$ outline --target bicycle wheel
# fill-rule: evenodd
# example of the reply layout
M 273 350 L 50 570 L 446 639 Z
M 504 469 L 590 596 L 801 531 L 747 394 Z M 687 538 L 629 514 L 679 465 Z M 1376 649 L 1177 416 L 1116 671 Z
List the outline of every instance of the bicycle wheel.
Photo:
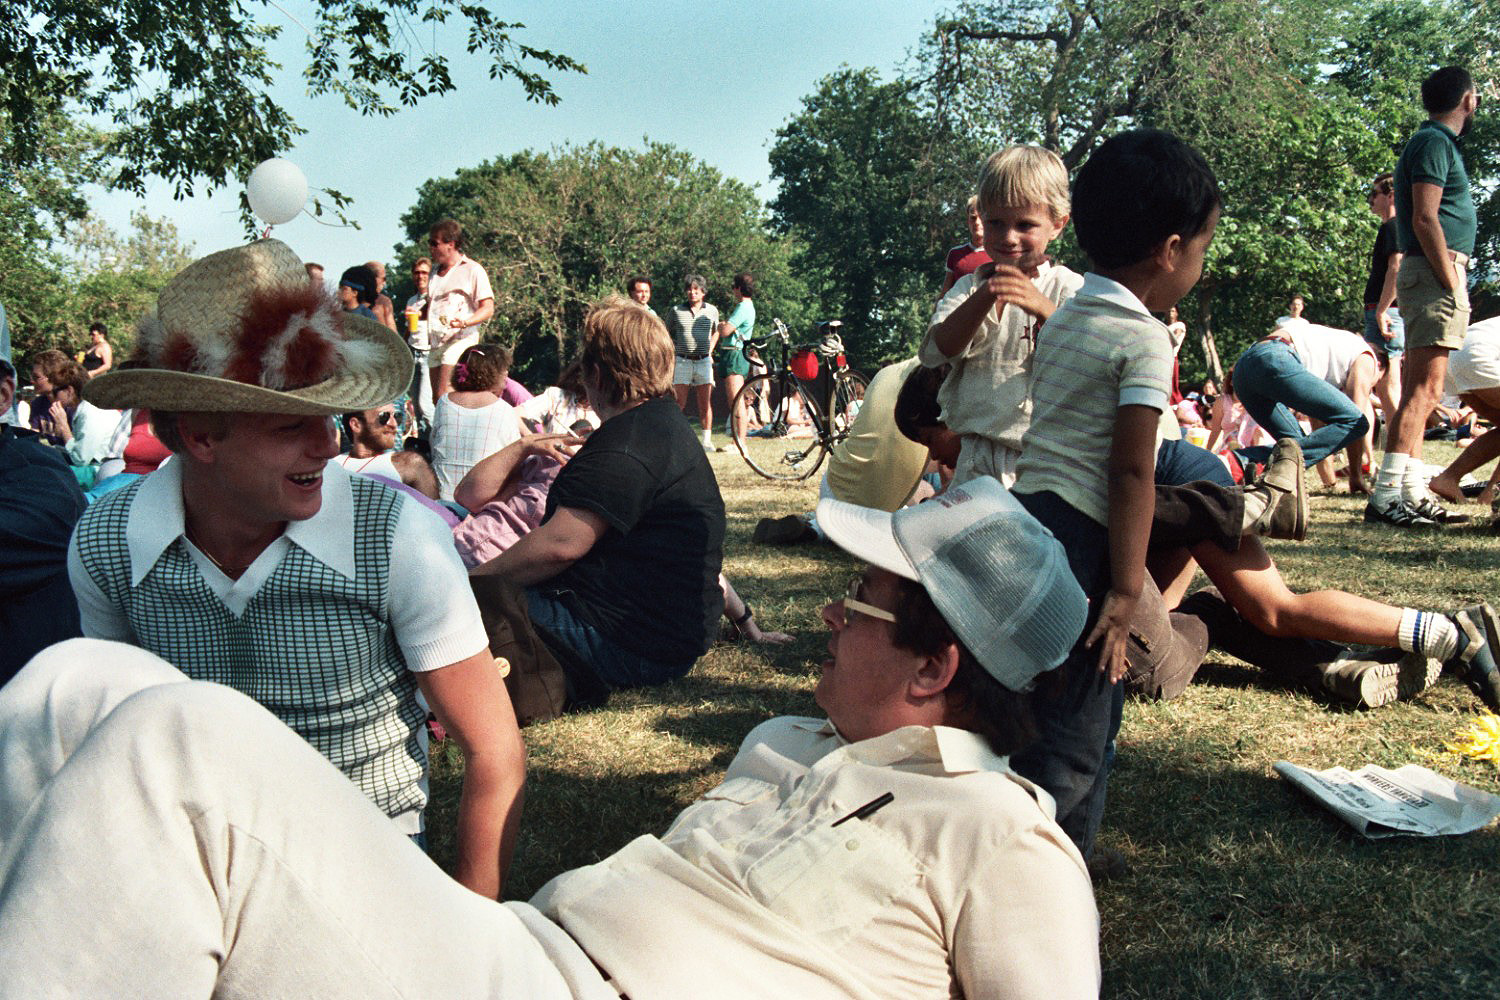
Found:
M 745 431 L 734 438 L 736 446 L 746 463 L 756 472 L 769 479 L 802 480 L 814 474 L 822 464 L 826 451 L 821 409 L 808 391 L 789 372 L 757 375 L 747 380 L 735 399 L 733 410 L 743 406 L 747 417 L 744 423 Z M 748 425 L 757 420 L 762 423 L 751 431 Z
M 846 438 L 860 407 L 862 406 L 868 382 L 862 375 L 852 370 L 846 369 L 835 374 L 832 406 L 828 420 L 830 436 L 835 443 Z

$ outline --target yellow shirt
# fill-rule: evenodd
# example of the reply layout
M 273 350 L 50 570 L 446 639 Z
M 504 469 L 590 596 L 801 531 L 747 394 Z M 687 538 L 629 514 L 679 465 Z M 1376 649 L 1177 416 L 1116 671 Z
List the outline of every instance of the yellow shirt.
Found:
M 919 360 L 913 359 L 880 369 L 868 386 L 864 400 L 850 428 L 849 436 L 832 450 L 826 475 L 828 487 L 836 499 L 861 506 L 892 512 L 900 508 L 911 495 L 920 479 L 928 457 L 925 447 L 904 437 L 896 427 L 894 413 L 896 397 L 909 374 L 919 366 Z

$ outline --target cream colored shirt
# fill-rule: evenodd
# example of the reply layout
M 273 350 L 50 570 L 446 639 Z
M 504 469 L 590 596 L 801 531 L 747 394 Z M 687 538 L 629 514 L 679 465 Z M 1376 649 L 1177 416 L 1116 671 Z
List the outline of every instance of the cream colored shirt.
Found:
M 1099 989 L 1098 916 L 1083 859 L 1053 820 L 1051 797 L 1017 775 L 975 734 L 951 728 L 907 727 L 862 743 L 846 744 L 826 721 L 787 717 L 764 722 L 747 737 L 721 784 L 684 811 L 662 838 L 640 837 L 600 864 L 563 874 L 544 887 L 531 902 L 567 931 L 625 994 L 639 998 L 707 997 L 886 998 L 1096 998 Z M 834 824 L 886 792 L 893 800 L 867 817 Z
M 896 398 L 906 379 L 919 365 L 917 358 L 882 368 L 868 386 L 863 402 L 850 427 L 850 434 L 832 449 L 826 474 L 828 487 L 833 496 L 842 501 L 889 512 L 899 509 L 911 495 L 920 479 L 928 457 L 926 447 L 908 439 L 897 429 L 894 416 Z
M 955 365 L 945 380 L 938 397 L 945 425 L 959 436 L 976 435 L 996 441 L 1012 451 L 1018 451 L 1031 419 L 1032 361 L 1036 333 L 1043 321 L 1011 304 L 991 308 L 964 352 L 952 357 L 944 356 L 933 341 L 931 328 L 942 322 L 975 291 L 974 274 L 962 276 L 940 301 L 932 317 L 919 356 L 925 366 L 935 368 L 948 361 Z M 1075 294 L 1084 279 L 1066 267 L 1044 262 L 1033 282 L 1041 293 L 1059 306 Z

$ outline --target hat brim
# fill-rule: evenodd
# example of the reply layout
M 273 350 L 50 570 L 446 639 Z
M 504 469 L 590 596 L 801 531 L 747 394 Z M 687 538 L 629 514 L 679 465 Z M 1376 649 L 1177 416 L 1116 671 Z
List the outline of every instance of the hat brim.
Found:
M 397 334 L 378 322 L 348 313 L 342 317 L 344 335 L 379 347 L 377 361 L 361 370 L 346 369 L 316 385 L 284 391 L 212 376 L 163 369 L 141 368 L 110 372 L 88 382 L 83 395 L 95 406 L 111 409 L 142 408 L 170 412 L 283 413 L 301 415 L 334 415 L 368 409 L 393 401 L 411 386 L 415 362 L 411 351 Z
M 891 513 L 864 507 L 830 498 L 823 498 L 817 505 L 815 514 L 819 528 L 838 546 L 855 557 L 909 580 L 919 581 L 919 574 L 898 543 L 893 530 Z

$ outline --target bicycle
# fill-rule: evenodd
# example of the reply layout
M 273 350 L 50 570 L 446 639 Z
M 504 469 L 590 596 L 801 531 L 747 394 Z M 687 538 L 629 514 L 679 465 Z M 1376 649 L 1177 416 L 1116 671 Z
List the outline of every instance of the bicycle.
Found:
M 793 481 L 806 479 L 818 471 L 828 451 L 845 438 L 864 397 L 867 382 L 863 376 L 849 368 L 839 332 L 843 323 L 837 319 L 819 324 L 819 344 L 792 346 L 789 332 L 782 320 L 776 319 L 771 337 L 746 345 L 762 355 L 775 341 L 780 347 L 780 363 L 763 373 L 749 377 L 731 404 L 731 414 L 743 412 L 745 416 L 732 436 L 739 453 L 753 470 L 766 478 Z M 809 388 L 822 376 L 826 388 L 820 401 Z M 748 429 L 753 418 L 762 425 L 754 431 Z M 821 373 L 820 357 L 826 364 L 826 373 Z

